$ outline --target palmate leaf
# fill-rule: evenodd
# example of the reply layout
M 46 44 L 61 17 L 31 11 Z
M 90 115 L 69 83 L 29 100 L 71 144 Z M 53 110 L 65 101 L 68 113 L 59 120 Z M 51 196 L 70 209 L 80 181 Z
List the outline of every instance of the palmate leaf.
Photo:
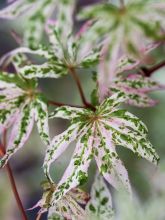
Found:
M 115 149 L 112 137 L 110 132 L 101 125 L 99 125 L 97 130 L 99 138 L 100 138 L 100 142 L 98 146 L 95 150 L 95 159 L 100 172 L 109 183 L 114 187 L 118 189 L 121 188 L 121 183 L 124 185 L 127 190 L 127 191 L 131 193 L 131 190 L 130 183 L 127 171 L 119 157 Z
M 50 141 L 49 133 L 48 120 L 48 115 L 47 104 L 42 95 L 38 92 L 36 88 L 37 84 L 35 80 L 26 80 L 18 75 L 14 74 L 10 74 L 1 72 L 0 75 L 0 101 L 1 99 L 0 106 L 0 133 L 5 129 L 11 128 L 11 132 L 9 134 L 9 140 L 7 143 L 7 149 L 5 154 L 0 160 L 0 167 L 5 166 L 8 161 L 12 155 L 18 151 L 19 149 L 23 147 L 30 135 L 35 121 L 36 121 L 39 133 L 39 134 L 45 145 L 49 145 Z
M 113 219 L 114 211 L 113 213 L 112 202 L 111 194 L 110 192 L 102 177 L 97 173 L 95 177 L 95 179 L 91 189 L 91 198 L 86 207 L 86 219 L 89 220 L 96 220 L 94 219 L 101 220 L 109 220 Z
M 91 130 L 91 128 L 86 128 L 82 133 L 79 138 L 77 142 L 75 150 L 72 157 L 71 161 L 58 185 L 53 198 L 55 200 L 51 201 L 54 203 L 55 202 L 64 195 L 71 189 L 75 187 L 80 184 L 81 185 L 85 183 L 87 179 L 88 174 L 87 173 L 92 157 L 92 150 L 93 138 L 90 134 Z
M 22 76 L 30 79 L 33 78 L 48 78 L 46 77 L 53 78 L 58 78 L 62 76 L 67 74 L 68 72 L 67 68 L 66 68 L 60 60 L 59 61 L 57 57 L 53 57 L 52 59 L 52 53 L 44 47 L 40 46 L 37 50 L 31 50 L 27 48 L 19 48 L 15 50 L 12 53 L 14 54 L 7 54 L 1 59 L 2 63 L 4 63 L 6 59 L 8 63 L 10 58 L 11 58 L 13 64 L 17 72 L 21 73 Z M 48 60 L 48 61 L 43 63 L 43 64 L 38 65 L 32 64 L 31 63 L 27 56 L 24 54 L 22 53 L 28 53 L 38 55 L 42 57 L 46 60 Z M 10 57 L 10 55 L 13 56 L 15 57 Z
M 11 62 L 15 63 L 13 64 L 19 67 L 19 74 L 21 70 L 21 67 L 24 67 L 25 63 L 24 64 L 26 58 L 24 57 L 23 59 L 24 54 L 29 54 L 38 55 L 47 60 L 48 59 L 50 59 L 52 57 L 47 48 L 47 47 L 42 46 L 40 45 L 37 49 L 33 50 L 27 47 L 20 47 L 13 50 L 7 53 L 1 57 L 0 62 L 0 66 L 9 64 Z
M 84 220 L 85 214 L 85 210 L 79 205 L 86 205 L 86 204 L 89 199 L 89 195 L 85 192 L 77 188 L 73 189 L 70 191 L 56 203 L 54 205 L 52 202 L 53 196 L 53 192 L 54 192 L 56 188 L 56 184 L 51 184 L 48 182 L 44 182 L 42 185 L 44 189 L 44 193 L 43 194 L 42 199 L 39 200 L 35 206 L 30 209 L 33 209 L 39 207 L 41 208 L 38 213 L 43 213 L 47 211 L 48 211 L 48 219 L 53 220 L 71 219 L 72 220 Z
M 53 13 L 54 10 L 57 3 L 57 1 L 55 0 L 43 0 L 41 1 L 39 0 L 33 3 L 34 12 L 30 14 L 27 24 L 27 28 L 25 30 L 25 35 L 24 37 L 25 45 L 29 46 L 31 48 L 37 48 L 37 47 L 41 40 L 43 35 L 44 29 L 47 19 L 49 19 Z
M 100 101 L 104 100 L 105 96 L 106 98 L 109 92 L 109 87 L 113 86 L 112 87 L 112 89 L 116 90 L 117 85 L 114 85 L 114 82 L 118 82 L 121 78 L 121 81 L 126 79 L 123 75 L 124 71 L 126 73 L 131 70 L 134 71 L 140 72 L 139 70 L 141 66 L 144 66 L 148 64 L 152 58 L 151 51 L 152 51 L 162 44 L 154 42 L 142 45 L 140 44 L 139 50 L 140 54 L 138 56 L 134 56 L 131 54 L 125 54 L 125 53 L 121 46 L 119 40 L 116 45 L 109 49 L 108 45 L 111 43 L 111 38 L 109 41 L 108 37 L 104 42 L 104 45 L 101 53 L 101 57 L 98 68 L 98 93 Z M 147 78 L 144 77 L 144 81 L 147 81 Z
M 43 166 L 45 174 L 46 174 L 47 178 L 53 182 L 51 179 L 49 172 L 50 167 L 51 163 L 57 159 L 65 150 L 72 141 L 76 138 L 78 129 L 78 125 L 76 124 L 72 124 L 67 130 L 60 134 L 54 137 L 54 138 L 51 143 L 48 147 Z
M 50 17 L 54 10 L 56 5 L 56 1 L 52 0 L 42 0 L 44 1 L 37 0 L 33 1 L 29 0 L 17 0 L 0 11 L 0 18 L 9 19 L 15 19 L 21 16 L 24 16 L 25 12 L 28 19 L 25 23 L 25 29 L 24 40 L 23 44 L 28 46 L 31 48 L 36 48 L 40 42 L 41 39 L 43 35 L 44 27 L 46 20 Z
M 142 157 L 156 164 L 159 158 L 151 144 L 147 138 L 147 129 L 144 123 L 140 121 L 140 119 L 125 110 L 120 110 L 119 106 L 126 98 L 124 93 L 120 92 L 121 93 L 116 93 L 102 102 L 99 106 L 97 106 L 95 111 L 84 109 L 64 106 L 56 109 L 54 113 L 51 114 L 51 117 L 59 117 L 71 120 L 71 125 L 64 133 L 55 136 L 46 153 L 44 165 L 44 171 L 50 180 L 49 168 L 52 162 L 56 160 L 72 141 L 76 140 L 77 144 L 70 163 L 67 168 L 53 195 L 52 203 L 55 203 L 71 189 L 76 186 L 83 183 L 86 179 L 88 174 L 88 168 L 91 160 L 94 157 L 100 172 L 110 184 L 117 188 L 121 188 L 122 183 L 130 193 L 131 189 L 127 172 L 116 151 L 115 145 L 120 145 L 128 148 Z
M 156 90 L 160 90 L 165 89 L 165 85 L 161 85 L 161 84 L 155 81 L 148 77 L 145 77 L 139 74 L 131 74 L 126 77 L 119 75 L 119 77 L 115 79 L 109 89 L 112 92 L 116 92 L 121 91 L 125 93 L 125 97 L 126 95 L 128 97 L 127 102 L 128 104 L 133 105 L 139 107 L 149 107 L 153 106 L 158 103 L 156 102 L 158 101 L 154 100 L 148 96 L 148 93 Z
M 0 65 L 8 64 L 11 61 L 15 63 L 19 62 L 19 72 L 26 78 L 35 78 L 37 77 L 42 78 L 49 77 L 54 78 L 58 78 L 67 74 L 70 70 L 70 68 L 74 68 L 81 69 L 92 67 L 99 62 L 100 50 L 101 45 L 94 47 L 95 44 L 91 44 L 86 36 L 86 35 L 92 24 L 92 22 L 87 22 L 87 24 L 84 24 L 80 31 L 73 35 L 73 21 L 72 17 L 75 4 L 74 5 L 74 1 L 59 1 L 57 9 L 57 21 L 48 20 L 47 24 L 46 29 L 50 43 L 48 47 L 42 46 L 38 46 L 32 49 L 21 47 L 10 52 L 2 57 L 0 61 Z M 41 56 L 45 59 L 42 64 L 37 65 L 33 64 L 24 66 L 24 59 L 13 59 L 19 53 L 23 54 L 25 53 L 29 54 L 33 54 Z M 69 23 L 71 25 L 66 25 Z M 22 64 L 20 63 L 22 60 Z
M 72 33 L 73 29 L 69 30 L 67 26 L 64 30 L 64 37 L 61 32 L 61 27 L 59 27 L 58 19 L 57 21 L 49 20 L 47 26 L 47 33 L 50 41 L 55 51 L 55 55 L 64 63 L 66 67 L 71 66 L 77 68 L 88 68 L 92 66 L 97 64 L 99 59 L 100 53 L 101 44 L 97 44 L 99 45 L 94 47 L 94 46 L 92 44 L 86 36 L 92 24 L 92 22 L 88 22 L 84 24 L 78 32 L 74 36 Z M 65 24 L 62 29 L 62 31 L 65 26 Z
M 84 19 L 96 19 L 95 25 L 91 29 L 94 35 L 97 35 L 99 39 L 102 39 L 108 35 L 111 40 L 110 48 L 119 43 L 119 35 L 120 37 L 120 44 L 124 49 L 127 52 L 134 54 L 134 55 L 139 53 L 139 45 L 144 42 L 148 40 L 159 40 L 164 39 L 163 28 L 164 20 L 163 15 L 164 7 L 156 7 L 160 4 L 160 0 L 153 4 L 149 1 L 128 1 L 125 5 L 125 10 L 122 12 L 122 8 L 116 5 L 111 2 L 103 2 L 89 6 L 85 7 L 80 13 L 79 18 Z

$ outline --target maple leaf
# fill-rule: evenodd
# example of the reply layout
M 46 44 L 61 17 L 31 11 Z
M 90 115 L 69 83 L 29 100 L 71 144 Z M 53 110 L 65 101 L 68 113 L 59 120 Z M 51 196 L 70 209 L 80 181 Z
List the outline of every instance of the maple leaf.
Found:
M 52 203 L 53 198 L 53 194 L 56 188 L 56 184 L 50 184 L 49 182 L 45 181 L 42 185 L 44 192 L 41 200 L 39 200 L 35 206 L 28 210 L 31 210 L 38 207 L 40 207 L 41 208 L 38 213 L 43 213 L 47 211 L 48 211 L 48 219 L 51 220 L 60 220 L 65 219 L 76 220 L 84 220 L 85 214 L 85 210 L 79 205 L 86 205 L 89 199 L 89 195 L 85 192 L 78 188 L 75 188 L 70 191 L 56 203 Z
M 153 3 L 149 0 L 144 1 L 142 0 L 134 1 L 130 0 L 123 6 L 118 6 L 110 1 L 94 4 L 90 6 L 85 7 L 80 13 L 79 18 L 87 19 L 93 19 L 96 21 L 91 30 L 93 34 L 98 36 L 99 40 L 100 39 L 108 38 L 110 43 L 109 48 L 110 50 L 118 44 L 122 47 L 125 52 L 129 54 L 130 53 L 135 55 L 139 55 L 139 46 L 147 42 L 145 41 L 160 41 L 165 39 L 164 31 L 164 12 L 165 6 L 164 2 L 158 1 Z
M 150 52 L 152 51 L 160 45 L 160 43 L 151 43 L 146 46 L 140 50 L 143 55 L 138 58 L 136 58 L 130 55 L 125 55 L 119 46 L 113 49 L 113 51 L 107 51 L 107 46 L 105 42 L 101 54 L 101 58 L 100 60 L 98 70 L 98 74 L 97 81 L 98 79 L 97 93 L 99 97 L 100 102 L 106 97 L 113 92 L 117 91 L 121 91 L 125 93 L 129 99 L 128 98 L 127 104 L 129 104 L 141 107 L 147 107 L 155 105 L 157 102 L 150 98 L 147 94 L 152 91 L 158 90 L 165 89 L 165 86 L 155 81 L 148 77 L 143 76 L 139 74 L 132 73 L 127 76 L 125 76 L 127 72 L 131 71 L 138 72 L 143 72 L 139 69 L 145 64 L 152 62 L 153 59 Z
M 91 189 L 91 194 L 90 192 L 91 197 L 86 207 L 86 219 L 91 220 L 96 220 L 94 219 L 101 220 L 112 220 L 114 215 L 114 212 L 112 206 L 112 201 L 111 194 L 107 186 L 102 177 L 102 176 L 97 173 L 95 177 L 95 179 Z
M 37 91 L 37 84 L 36 80 L 28 80 L 23 78 L 19 75 L 6 73 L 4 72 L 0 72 L 0 133 L 5 129 L 11 128 L 11 130 L 7 145 L 7 149 L 5 154 L 0 160 L 0 167 L 4 166 L 12 155 L 18 150 L 23 147 L 25 143 L 29 137 L 33 127 L 35 121 L 36 122 L 40 137 L 47 146 L 50 142 L 49 138 L 48 117 L 47 103 L 45 99 L 42 94 Z
M 56 190 L 54 193 L 54 199 L 55 201 L 59 199 L 69 190 L 86 181 L 88 168 L 93 157 L 94 157 L 100 172 L 108 182 L 118 189 L 122 182 L 127 189 L 127 190 L 131 191 L 127 172 L 116 151 L 116 145 L 121 145 L 131 150 L 139 156 L 144 158 L 156 164 L 159 158 L 151 144 L 147 138 L 147 129 L 144 123 L 138 118 L 129 112 L 118 108 L 121 102 L 125 101 L 125 95 L 121 91 L 120 93 L 116 93 L 102 102 L 99 106 L 96 106 L 96 112 L 89 109 L 76 108 L 65 106 L 56 109 L 55 113 L 50 116 L 53 117 L 57 117 L 71 120 L 71 125 L 66 131 L 54 137 L 47 150 L 43 167 L 46 175 L 49 180 L 52 181 L 49 173 L 50 164 L 54 161 L 64 152 L 71 142 L 75 140 L 77 141 L 75 150 L 71 161 L 58 185 Z
M 13 59 L 16 55 L 21 53 L 34 54 L 43 57 L 45 62 L 41 64 L 37 65 L 34 64 L 30 65 L 20 65 L 19 71 L 24 77 L 29 78 L 35 78 L 37 77 L 42 78 L 49 77 L 54 78 L 58 78 L 62 76 L 67 75 L 70 70 L 74 68 L 81 69 L 92 67 L 94 64 L 98 63 L 101 45 L 96 46 L 96 48 L 92 47 L 86 34 L 90 28 L 92 24 L 90 21 L 84 24 L 80 30 L 75 34 L 73 34 L 73 21 L 74 1 L 59 1 L 58 6 L 57 21 L 51 20 L 47 21 L 46 31 L 48 35 L 50 45 L 47 46 L 41 45 L 33 49 L 29 49 L 25 47 L 21 47 L 14 50 L 3 56 L 0 61 L 0 65 L 2 65 L 6 62 L 8 62 Z
M 140 107 L 149 107 L 153 106 L 158 103 L 156 102 L 158 101 L 154 100 L 148 96 L 148 93 L 156 90 L 165 89 L 165 85 L 162 85 L 154 80 L 148 77 L 145 77 L 139 74 L 131 74 L 126 77 L 120 75 L 117 77 L 116 78 L 112 84 L 109 89 L 110 92 L 117 92 L 122 91 L 128 98 L 126 102 L 128 104 Z
M 42 37 L 43 36 L 44 26 L 46 22 L 51 16 L 55 8 L 57 1 L 55 0 L 33 0 L 35 1 L 27 0 L 15 0 L 10 4 L 0 11 L 0 18 L 7 19 L 18 19 L 19 17 L 23 17 L 26 13 L 27 19 L 26 21 L 25 19 L 25 27 L 23 44 L 28 46 L 31 48 L 36 48 L 38 44 L 39 44 Z

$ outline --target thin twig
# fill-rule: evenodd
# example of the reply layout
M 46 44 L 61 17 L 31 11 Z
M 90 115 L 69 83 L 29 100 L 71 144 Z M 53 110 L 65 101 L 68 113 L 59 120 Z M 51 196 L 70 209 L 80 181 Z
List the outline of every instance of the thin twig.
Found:
M 156 71 L 165 66 L 165 60 L 163 61 L 158 64 L 157 64 L 150 68 L 142 67 L 141 69 L 143 72 L 145 76 L 149 77 L 150 76 Z
M 87 102 L 82 88 L 80 81 L 78 77 L 74 68 L 69 68 L 69 70 L 73 77 L 76 83 L 79 90 L 80 95 L 83 103 L 84 104 L 86 105 Z
M 95 107 L 86 101 L 86 99 L 82 88 L 81 83 L 74 68 L 71 68 L 70 66 L 69 70 L 77 85 L 80 95 L 80 96 L 85 107 L 90 108 L 93 110 L 95 110 Z
M 10 166 L 9 163 L 8 163 L 5 168 L 6 168 L 7 173 L 9 178 L 12 190 L 16 201 L 19 209 L 22 216 L 22 220 L 28 220 L 28 219 L 26 215 L 25 211 L 20 198 L 16 185 L 14 177 Z M 5 129 L 3 136 L 3 143 L 4 141 L 3 145 L 1 142 L 0 145 L 0 156 L 4 156 L 5 154 L 6 148 L 5 150 L 6 146 L 6 138 L 7 132 Z
M 28 219 L 27 217 L 23 206 L 19 195 L 18 192 L 14 178 L 11 168 L 9 164 L 9 162 L 6 166 L 6 171 L 7 169 L 8 176 L 10 180 L 11 185 L 13 193 L 14 193 L 15 199 L 16 201 L 22 216 L 22 219 L 24 220 L 28 220 Z
M 48 100 L 48 103 L 49 105 L 60 106 L 58 107 L 63 106 L 67 106 L 80 108 L 84 108 L 84 106 L 75 105 L 62 103 L 57 102 L 50 100 Z

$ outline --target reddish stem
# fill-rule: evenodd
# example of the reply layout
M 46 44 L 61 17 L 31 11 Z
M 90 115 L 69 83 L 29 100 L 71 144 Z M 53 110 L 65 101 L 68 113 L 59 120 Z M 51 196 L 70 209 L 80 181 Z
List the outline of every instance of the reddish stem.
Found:
M 22 216 L 22 220 L 28 220 L 27 216 L 26 215 L 25 211 L 20 198 L 16 185 L 14 177 L 10 166 L 9 163 L 8 163 L 5 168 L 6 168 L 7 173 L 9 178 L 12 190 L 16 201 L 19 209 Z M 1 144 L 0 145 L 0 156 L 4 156 L 5 154 L 6 138 L 7 132 L 5 129 L 3 137 L 3 142 L 5 143 Z
M 69 68 L 69 70 L 73 77 L 76 83 L 79 90 L 82 101 L 85 106 L 87 103 L 83 90 L 79 79 L 74 68 Z
M 159 64 L 157 64 L 150 68 L 141 67 L 143 68 L 141 68 L 142 70 L 145 75 L 145 76 L 149 77 L 156 71 L 161 68 L 165 66 L 165 61 L 160 62 Z
M 50 100 L 48 102 L 49 105 L 60 106 L 58 107 L 63 106 L 68 106 L 80 108 L 84 108 L 84 106 L 75 105 L 62 103 L 57 102 Z
M 69 70 L 75 81 L 77 85 L 80 95 L 80 96 L 85 107 L 90 108 L 93 110 L 95 110 L 95 107 L 86 101 L 86 99 L 82 88 L 81 83 L 78 76 L 77 75 L 77 74 L 74 68 L 70 67 Z
M 18 192 L 14 178 L 11 168 L 9 164 L 6 165 L 6 171 L 7 169 L 8 176 L 10 180 L 11 185 L 13 193 L 14 193 L 15 199 L 16 201 L 22 216 L 22 219 L 24 220 L 28 220 L 28 219 L 27 217 L 23 206 Z

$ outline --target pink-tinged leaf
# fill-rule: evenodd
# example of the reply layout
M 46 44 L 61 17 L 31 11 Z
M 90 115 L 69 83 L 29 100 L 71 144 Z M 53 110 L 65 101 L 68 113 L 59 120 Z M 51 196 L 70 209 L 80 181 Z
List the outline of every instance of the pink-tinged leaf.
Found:
M 57 7 L 58 9 L 57 17 L 58 25 L 59 29 L 60 27 L 61 35 L 60 33 L 61 37 L 61 38 L 66 39 L 73 30 L 73 15 L 75 7 L 75 0 L 69 1 L 63 1 L 63 0 L 59 2 Z
M 2 90 L 0 92 L 0 102 L 1 100 L 0 107 L 0 130 L 7 129 L 13 124 L 13 122 L 20 111 L 19 112 L 19 108 L 21 104 L 20 100 L 22 99 L 22 96 L 17 96 L 20 94 L 17 90 L 17 88 L 13 89 L 14 88 L 8 88 L 8 89 Z M 11 93 L 12 92 L 14 93 Z
M 143 108 L 148 107 L 152 107 L 158 104 L 159 102 L 159 101 L 151 99 L 151 98 L 144 94 L 138 94 L 138 96 L 136 95 L 130 95 L 130 97 L 129 95 L 130 99 L 128 99 L 127 104 L 134 106 L 140 107 Z
M 120 160 L 118 155 L 115 149 L 115 147 L 112 138 L 112 133 L 110 133 L 102 124 L 101 127 L 100 131 L 105 141 L 107 147 L 109 148 L 110 152 L 111 159 L 112 165 L 112 174 L 114 170 L 114 173 L 121 182 L 125 187 L 130 194 L 131 194 L 131 187 L 129 179 L 127 170 L 126 169 L 121 160 Z
M 10 88 L 15 87 L 15 84 L 14 83 L 10 83 L 6 82 L 0 80 L 0 89 Z
M 126 169 L 119 158 L 118 154 L 116 152 L 112 138 L 112 133 L 106 129 L 103 125 L 99 125 L 98 128 L 98 135 L 100 135 L 101 140 L 100 145 L 97 149 L 98 156 L 97 154 L 95 154 L 95 158 L 100 171 L 106 180 L 112 185 L 116 188 L 118 189 L 121 187 L 122 183 L 128 191 L 129 192 L 131 192 L 131 188 L 127 171 Z
M 113 95 L 103 101 L 98 108 L 98 111 L 105 116 L 115 109 L 116 108 L 122 103 L 125 101 L 126 101 L 126 97 L 124 93 L 120 91 L 113 94 Z
M 59 210 L 55 209 L 55 206 L 50 208 L 48 213 L 49 219 L 52 219 L 49 217 L 52 217 L 56 214 L 58 214 L 63 220 L 64 218 L 67 219 L 84 220 L 85 215 L 85 211 L 69 194 L 65 196 L 65 197 L 58 201 L 58 205 L 61 209 Z
M 64 107 L 57 108 L 57 110 L 52 116 L 53 118 L 57 116 L 66 119 L 70 119 L 73 125 L 69 127 L 67 131 L 58 136 L 55 137 L 47 152 L 44 167 L 46 176 L 51 180 L 49 172 L 49 168 L 51 163 L 60 156 L 62 152 L 66 149 L 71 141 L 77 140 L 76 148 L 70 163 L 66 170 L 53 195 L 52 204 L 56 204 L 62 197 L 66 195 L 69 190 L 82 183 L 87 177 L 87 173 L 90 162 L 93 156 L 94 156 L 100 171 L 106 180 L 116 188 L 120 188 L 121 182 L 129 192 L 131 192 L 129 180 L 127 171 L 116 153 L 115 145 L 120 145 L 128 148 L 142 157 L 156 164 L 159 158 L 151 144 L 147 139 L 147 129 L 143 122 L 142 122 L 135 116 L 124 110 L 119 110 L 118 108 L 121 103 L 126 100 L 125 94 L 123 92 L 119 92 L 104 100 L 101 105 L 97 106 L 95 111 L 89 110 L 84 110 L 65 106 Z M 73 132 L 76 128 L 76 132 L 73 138 Z M 64 145 L 64 147 L 60 147 Z
M 122 47 L 121 43 L 122 39 L 120 37 L 113 39 L 108 36 L 103 43 L 102 51 L 101 54 L 102 54 L 100 59 L 98 71 L 99 71 L 98 79 L 99 91 L 99 96 L 100 102 L 107 96 L 109 92 L 108 90 L 109 86 L 111 86 L 117 75 L 126 71 L 136 69 L 141 65 L 150 64 L 150 59 L 152 62 L 152 58 L 149 54 L 149 53 L 160 45 L 160 43 L 154 42 L 151 43 L 143 46 L 140 44 L 141 45 L 140 50 L 140 55 L 135 57 L 130 54 L 126 55 L 125 54 Z M 113 46 L 112 48 L 108 45 L 112 44 L 113 42 Z M 121 36 L 120 31 L 117 36 Z
M 46 156 L 45 156 L 43 168 L 44 168 L 45 175 L 51 180 L 51 178 L 49 174 L 49 171 L 51 163 L 55 161 L 67 148 L 72 141 L 76 138 L 78 130 L 78 124 L 72 124 L 67 130 L 60 134 L 54 137 L 51 143 L 48 147 L 46 151 Z
M 116 145 L 120 145 L 130 149 L 131 150 L 139 156 L 144 158 L 155 164 L 157 164 L 159 157 L 156 152 L 152 145 L 147 139 L 145 135 L 141 135 L 137 133 L 139 132 L 133 131 L 131 130 L 133 129 L 128 129 L 128 128 L 122 125 L 123 124 L 119 122 L 119 120 L 116 121 L 115 119 L 111 119 L 108 121 L 104 121 L 105 125 L 106 128 L 112 131 L 112 137 L 113 141 Z
M 85 33 L 92 25 L 94 21 L 92 20 L 88 20 L 90 21 L 85 22 L 80 29 L 76 35 L 77 38 L 80 38 L 84 35 L 82 34 L 86 34 Z
M 74 151 L 72 159 L 63 176 L 58 185 L 53 197 L 52 203 L 55 203 L 64 195 L 70 190 L 80 184 L 84 183 L 85 180 L 86 182 L 88 168 L 91 161 L 92 152 L 93 140 L 94 142 L 92 134 L 93 132 L 93 128 L 88 127 L 84 129 L 84 130 L 80 136 L 76 145 L 75 151 Z
M 115 121 L 117 121 L 122 125 L 128 128 L 130 128 L 135 131 L 142 135 L 147 135 L 148 131 L 148 130 L 146 126 L 139 118 L 127 111 L 122 109 L 117 109 L 119 110 L 116 110 L 110 113 L 109 116 L 113 119 L 114 117 Z
M 65 218 L 67 219 L 84 220 L 85 214 L 85 210 L 79 205 L 79 201 L 77 200 L 83 200 L 85 194 L 86 193 L 77 188 L 75 189 L 70 191 L 56 203 L 54 204 L 53 205 L 51 201 L 53 198 L 53 193 L 56 189 L 56 184 L 52 183 L 51 185 L 50 183 L 46 181 L 42 185 L 44 191 L 43 194 L 42 199 L 39 200 L 39 202 L 29 210 L 35 209 L 35 208 L 39 207 L 41 208 L 38 213 L 39 214 L 48 211 L 48 219 L 53 220 L 54 218 L 60 220 Z
M 148 94 L 148 93 L 152 91 L 165 89 L 165 85 L 162 85 L 148 77 L 141 76 L 140 74 L 131 74 L 126 77 L 120 76 L 113 82 L 110 88 L 110 92 L 123 92 L 127 98 L 127 99 L 126 103 L 140 107 L 149 107 L 154 106 L 157 102 L 149 97 Z
M 73 16 L 75 5 L 75 0 L 71 1 L 66 1 L 68 2 L 61 0 L 63 1 L 58 2 L 57 7 L 57 16 L 56 21 L 49 19 L 46 25 L 46 31 L 48 35 L 50 42 L 55 50 L 56 56 L 60 59 L 62 59 L 65 52 L 64 53 L 64 49 L 70 40 L 70 36 L 68 36 L 72 33 L 73 29 Z
M 14 19 L 19 16 L 21 15 L 30 9 L 34 3 L 30 3 L 29 1 L 23 0 L 18 0 L 16 1 L 11 1 L 9 2 L 13 2 L 13 3 L 9 5 L 5 8 L 1 10 L 0 11 L 0 18 L 9 19 Z
M 49 19 L 53 13 L 57 2 L 56 0 L 52 0 L 46 1 L 48 0 L 44 0 L 42 1 L 38 0 L 35 2 L 33 2 L 33 11 L 29 13 L 29 19 L 27 22 L 27 27 L 25 28 L 24 39 L 25 45 L 29 46 L 31 48 L 36 48 L 39 44 L 42 38 L 45 24 L 47 19 Z M 38 15 L 40 16 L 35 16 Z
M 99 73 L 98 78 L 99 85 L 99 89 L 100 101 L 102 101 L 107 93 L 107 89 L 112 82 L 116 75 L 116 68 L 118 64 L 118 61 L 121 55 L 121 44 L 120 46 L 121 41 L 120 36 L 120 32 L 118 36 L 119 39 L 115 39 L 115 40 L 109 37 L 105 40 L 104 41 L 102 49 L 100 61 L 98 69 Z M 114 42 L 114 46 L 115 45 L 111 50 L 110 55 L 109 52 L 109 44 L 111 43 Z M 109 54 L 109 59 L 107 62 L 107 57 Z
M 4 129 L 8 129 L 13 123 L 13 122 L 17 116 L 19 111 L 19 110 L 12 106 L 12 107 L 9 105 L 5 106 L 2 107 L 4 108 L 0 108 L 0 131 Z
M 9 140 L 7 144 L 7 150 L 3 158 L 1 158 L 0 163 L 0 167 L 4 167 L 12 155 L 18 151 L 19 149 L 23 147 L 27 140 L 28 139 L 33 127 L 34 121 L 34 112 L 31 110 L 32 106 L 24 105 L 20 114 L 16 119 L 12 129 L 11 134 Z
M 58 30 L 56 30 L 57 28 L 57 20 L 56 20 L 51 19 L 47 20 L 47 22 L 45 26 L 45 29 L 49 39 L 49 41 L 52 45 L 53 49 L 54 47 L 56 51 L 58 54 L 56 55 L 60 56 L 61 59 L 62 55 L 62 52 L 58 53 L 59 49 L 57 48 L 58 46 L 58 41 L 56 36 L 54 32 Z
M 17 48 L 7 53 L 1 57 L 0 62 L 0 66 L 5 65 L 3 64 L 7 65 L 11 62 L 14 57 L 19 54 L 21 53 L 25 54 L 23 53 L 38 55 L 47 59 L 51 58 L 51 57 L 48 51 L 41 47 L 35 50 L 29 49 L 31 48 L 24 47 L 20 47 L 18 48 Z
M 84 191 L 79 188 L 73 188 L 70 192 L 69 190 L 69 195 L 80 204 L 85 205 L 86 205 L 90 198 L 88 193 Z
M 102 177 L 98 174 L 96 174 L 94 182 L 91 189 L 91 198 L 86 207 L 86 219 L 89 220 L 101 219 L 102 220 L 112 220 L 114 215 L 114 212 L 112 206 L 112 201 L 111 194 L 109 190 Z
M 14 104 L 14 100 L 15 100 L 20 97 L 24 95 L 25 94 L 23 90 L 17 87 L 7 87 L 7 88 L 0 90 L 0 96 L 4 96 L 3 101 L 4 102 L 11 101 L 12 99 Z

